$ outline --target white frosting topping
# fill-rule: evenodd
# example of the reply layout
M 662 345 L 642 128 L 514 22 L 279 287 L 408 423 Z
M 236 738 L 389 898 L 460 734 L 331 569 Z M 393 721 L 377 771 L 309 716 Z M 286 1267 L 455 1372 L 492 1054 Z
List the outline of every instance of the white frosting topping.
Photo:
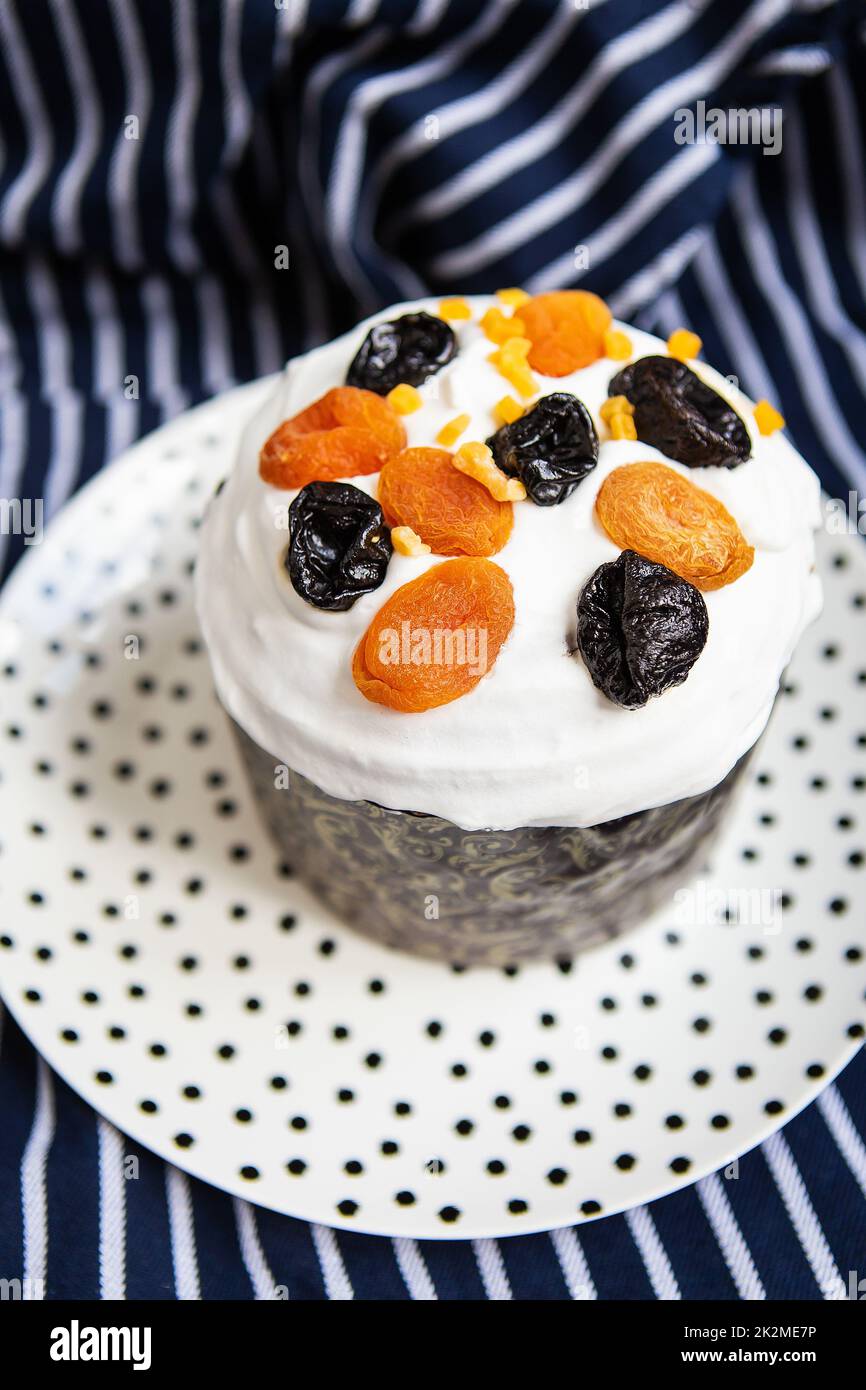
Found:
M 571 391 L 591 410 L 601 442 L 598 466 L 563 504 L 551 507 L 515 503 L 513 534 L 495 560 L 513 580 L 516 625 L 492 668 L 469 694 L 445 706 L 409 715 L 367 701 L 350 675 L 353 652 L 375 613 L 396 589 L 443 558 L 393 556 L 384 583 L 344 613 L 322 612 L 297 596 L 284 569 L 287 506 L 296 494 L 267 487 L 258 477 L 258 451 L 275 427 L 345 379 L 346 370 L 371 324 L 420 307 L 437 314 L 436 300 L 385 310 L 338 339 L 289 363 L 272 393 L 244 430 L 236 467 L 206 516 L 197 571 L 197 606 L 222 704 L 252 738 L 275 757 L 339 798 L 370 800 L 391 808 L 436 814 L 468 829 L 545 825 L 585 826 L 703 792 L 717 784 L 763 732 L 782 673 L 803 630 L 821 608 L 821 588 L 814 567 L 814 529 L 821 522 L 819 481 L 782 433 L 761 437 L 746 396 L 701 361 L 690 365 L 737 408 L 752 437 L 753 458 L 735 469 L 687 469 L 641 442 L 611 441 L 597 414 L 620 363 L 605 359 L 562 379 L 538 377 L 540 392 Z M 706 594 L 709 640 L 685 682 L 636 710 L 622 709 L 596 690 L 574 645 L 577 595 L 595 568 L 620 554 L 593 514 L 597 490 L 614 467 L 644 459 L 661 460 L 725 503 L 756 552 L 752 569 L 730 586 Z M 474 321 L 453 323 L 459 350 L 452 362 L 420 388 L 424 407 L 404 418 L 409 445 L 433 445 L 441 426 L 463 412 L 472 419 L 460 442 L 486 439 L 496 428 L 491 408 L 512 389 L 487 358 L 494 348 L 476 322 L 495 299 L 471 298 Z M 667 350 L 652 336 L 618 324 L 631 336 L 635 357 Z M 377 475 L 349 480 L 375 496 Z

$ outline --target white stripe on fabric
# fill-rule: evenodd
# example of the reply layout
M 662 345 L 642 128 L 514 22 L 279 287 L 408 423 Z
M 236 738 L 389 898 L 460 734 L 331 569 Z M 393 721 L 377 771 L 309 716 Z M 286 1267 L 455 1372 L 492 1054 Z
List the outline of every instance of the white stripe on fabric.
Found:
M 196 279 L 195 288 L 201 323 L 201 341 L 202 345 L 201 378 L 206 391 L 214 394 L 228 389 L 235 384 L 230 355 L 231 336 L 224 294 L 222 285 L 209 274 Z
M 94 372 L 93 395 L 104 403 L 107 415 L 104 463 L 108 462 L 129 447 L 138 434 L 139 402 L 125 396 L 125 339 L 113 288 L 102 270 L 89 268 L 85 273 L 84 294 L 92 330 Z
M 472 1246 L 487 1299 L 493 1301 L 512 1301 L 513 1295 L 498 1242 L 491 1238 L 473 1239 Z
M 244 83 L 240 53 L 243 13 L 243 0 L 224 0 L 222 40 L 220 50 L 220 68 L 224 97 L 224 119 L 226 134 L 221 159 L 222 170 L 212 192 L 212 202 L 226 233 L 225 241 L 242 272 L 250 279 L 256 276 L 258 268 L 256 250 L 230 184 L 231 173 L 237 166 L 250 139 L 252 127 L 252 106 Z
M 861 490 L 866 490 L 866 457 L 851 433 L 841 409 L 832 392 L 825 368 L 802 306 L 784 277 L 777 259 L 770 232 L 762 213 L 752 170 L 748 167 L 735 185 L 732 197 L 732 207 L 755 280 L 781 331 L 803 399 L 827 448 L 844 474 L 850 476 Z
M 719 147 L 711 145 L 685 146 L 642 185 L 633 196 L 620 207 L 615 215 L 585 235 L 587 259 L 593 270 L 639 232 L 666 206 L 721 159 Z M 528 279 L 527 288 L 535 293 L 556 288 L 583 276 L 583 271 L 576 271 L 573 248 Z
M 277 9 L 277 56 L 275 60 L 278 66 L 282 66 L 288 55 L 294 39 L 302 30 L 306 22 L 308 10 L 308 0 L 283 0 Z M 288 49 L 282 45 L 288 45 Z
M 658 1299 L 664 1301 L 679 1301 L 682 1296 L 667 1253 L 660 1239 L 652 1217 L 646 1207 L 638 1207 L 624 1213 L 627 1224 L 643 1261 L 649 1281 Z
M 79 471 L 83 439 L 84 403 L 80 393 L 74 390 L 72 376 L 72 346 L 59 294 L 49 264 L 40 257 L 27 262 L 26 284 L 35 319 L 43 393 L 50 403 L 52 427 L 51 452 L 43 482 L 46 519 L 50 519 L 73 490 Z
M 9 322 L 2 296 L 0 296 L 0 392 L 2 396 L 2 409 L 0 413 L 0 497 L 10 499 L 19 495 L 26 460 L 28 427 L 26 402 L 17 389 L 21 374 L 21 364 L 16 341 Z M 7 528 L 1 528 L 0 533 L 0 569 L 3 564 L 10 539 Z
M 416 1240 L 402 1237 L 392 1239 L 392 1244 L 399 1269 L 412 1299 L 418 1301 L 436 1301 L 438 1297 L 426 1263 Z
M 49 174 L 52 162 L 54 141 L 49 120 L 41 95 L 40 84 L 32 62 L 28 46 L 12 5 L 3 3 L 0 7 L 0 30 L 5 50 L 5 58 L 16 100 L 20 108 L 27 138 L 27 152 L 23 166 L 9 187 L 0 208 L 0 232 L 5 242 L 14 244 L 22 240 L 30 207 Z
M 310 1230 L 319 1262 L 326 1293 L 329 1300 L 346 1301 L 354 1299 L 354 1292 L 342 1257 L 334 1230 L 318 1223 L 311 1223 Z
M 112 18 L 115 26 L 124 74 L 126 103 L 124 122 L 118 134 L 110 164 L 107 193 L 113 215 L 115 255 L 126 270 L 140 269 L 144 262 L 137 192 L 137 172 L 152 105 L 152 88 L 146 50 L 136 10 L 124 0 L 110 0 Z M 125 122 L 130 117 L 135 117 L 138 123 L 138 138 L 131 138 Z
M 22 369 L 16 336 L 13 331 L 6 310 L 2 294 L 0 294 L 0 393 L 4 394 L 15 389 L 21 381 Z M 2 468 L 2 459 L 0 459 L 0 468 Z
M 360 82 L 352 92 L 335 141 L 326 198 L 326 224 L 335 256 L 346 279 L 352 283 L 360 296 L 373 306 L 376 297 L 352 251 L 352 243 L 357 221 L 358 194 L 364 171 L 367 123 L 372 113 L 384 102 L 401 93 L 445 78 L 478 46 L 500 29 L 506 16 L 515 6 L 517 0 L 491 0 L 476 23 L 435 53 L 405 68 L 378 75 Z
M 123 387 L 124 336 L 112 285 L 101 268 L 87 268 L 84 280 L 84 296 L 92 327 L 93 353 L 93 392 L 97 399 L 106 400 Z
M 126 1299 L 126 1202 L 124 1164 L 124 1140 L 122 1135 L 102 1117 L 98 1117 L 99 1179 L 99 1253 L 100 1299 L 109 1301 Z
M 228 167 L 234 167 L 238 161 L 248 140 L 252 126 L 252 104 L 244 82 L 241 58 L 241 47 L 244 0 L 224 0 L 223 32 L 220 53 L 220 67 L 225 96 L 225 115 L 226 135 L 223 158 Z
M 125 451 L 138 438 L 139 428 L 140 402 L 120 396 L 113 397 L 107 404 L 108 418 L 105 461 L 110 461 Z
M 832 1084 L 818 1098 L 818 1106 L 849 1168 L 856 1179 L 865 1198 L 866 1196 L 866 1147 L 836 1086 Z
M 762 1150 L 793 1226 L 823 1297 L 829 1300 L 846 1299 L 847 1291 L 809 1196 L 803 1179 L 786 1140 L 781 1133 L 776 1133 L 763 1143 Z
M 27 403 L 17 391 L 10 389 L 4 392 L 0 412 L 0 498 L 9 499 L 17 497 L 22 483 L 27 453 L 28 431 Z M 0 568 L 3 564 L 10 539 L 7 527 L 0 530 Z
M 781 398 L 730 280 L 715 237 L 712 233 L 703 244 L 693 262 L 693 272 L 712 315 L 716 327 L 724 341 L 741 383 L 754 400 L 762 398 L 778 403 Z
M 40 257 L 27 260 L 26 285 L 36 324 L 42 394 L 49 399 L 69 388 L 71 379 L 71 343 L 55 283 L 46 261 Z
M 702 224 L 690 229 L 646 266 L 629 278 L 616 290 L 606 298 L 615 316 L 627 320 L 640 309 L 647 305 L 668 285 L 677 280 L 696 255 L 708 233 L 707 225 Z
M 355 28 L 360 27 L 368 23 L 374 18 L 379 7 L 380 0 L 350 0 L 349 4 L 342 22 L 346 27 Z
M 171 211 L 167 237 L 168 248 L 177 266 L 189 274 L 201 265 L 201 258 L 193 237 L 191 224 L 197 198 L 193 151 L 193 138 L 195 122 L 201 96 L 200 58 L 196 33 L 196 17 L 192 0 L 173 0 L 174 16 L 173 32 L 176 64 L 179 73 L 176 97 L 169 116 L 165 148 L 167 189 Z
M 176 1298 L 180 1301 L 197 1301 L 201 1299 L 201 1292 L 195 1233 L 193 1206 L 189 1178 L 172 1164 L 165 1163 L 166 1193 L 171 1245 L 173 1273 Z
M 593 59 L 586 71 L 557 105 L 529 129 L 504 142 L 420 197 L 395 219 L 389 234 L 416 220 L 438 221 L 500 184 L 518 170 L 534 163 L 562 143 L 599 95 L 619 73 L 671 42 L 695 22 L 701 12 L 678 1 L 611 41 Z
M 558 1258 L 565 1282 L 572 1300 L 583 1301 L 597 1300 L 598 1294 L 581 1244 L 573 1227 L 550 1231 L 550 1238 Z
M 319 165 L 320 141 L 320 107 L 324 100 L 326 89 L 356 65 L 361 65 L 377 54 L 390 38 L 387 29 L 374 29 L 346 50 L 328 56 L 314 67 L 306 83 L 300 126 L 303 134 L 298 151 L 298 168 L 299 182 L 311 225 L 324 231 L 324 197 Z
M 790 49 L 785 49 L 769 53 L 750 68 L 750 72 L 763 76 L 772 76 L 794 75 L 813 76 L 824 71 L 832 65 L 833 59 L 829 51 L 819 46 L 809 46 L 804 45 Z
M 436 140 L 448 139 L 468 127 L 473 127 L 500 113 L 516 100 L 559 51 L 569 32 L 586 12 L 577 10 L 569 0 L 562 1 L 548 24 L 528 42 L 526 48 L 486 85 L 467 95 L 447 103 L 416 121 L 392 141 L 380 157 L 366 182 L 361 220 L 365 233 L 372 224 L 372 215 L 383 187 L 398 168 L 416 158 L 429 145 L 428 122 L 430 115 L 435 115 L 438 122 Z M 465 171 L 457 171 L 454 177 L 460 179 Z M 406 214 L 400 213 L 397 220 L 402 222 Z
M 46 476 L 43 482 L 45 521 L 50 520 L 70 496 L 76 485 L 82 457 L 85 411 L 84 400 L 79 392 L 65 391 L 51 403 L 52 425 L 52 448 Z
M 56 1127 L 56 1112 L 52 1075 L 42 1057 L 37 1057 L 37 1079 L 36 1102 L 32 1126 L 23 1155 L 21 1169 L 21 1188 L 23 1239 L 23 1298 L 34 1301 L 43 1299 L 48 1266 L 48 1230 L 46 1176 L 46 1166 Z
M 826 76 L 836 135 L 834 150 L 840 162 L 842 171 L 841 194 L 845 213 L 846 241 L 849 258 L 860 284 L 861 291 L 866 297 L 866 178 L 864 172 L 866 161 L 858 130 L 859 118 L 855 97 L 847 74 L 838 65 Z
M 82 251 L 81 205 L 84 186 L 99 152 L 102 129 L 102 115 L 99 100 L 99 88 L 96 82 L 75 8 L 65 0 L 50 0 L 68 70 L 69 79 L 73 88 L 77 127 L 75 141 L 68 160 L 57 181 L 52 206 L 55 233 L 60 250 L 69 255 Z
M 259 1238 L 254 1207 L 249 1203 L 235 1196 L 233 1203 L 241 1255 L 257 1301 L 277 1301 L 277 1285 L 268 1263 Z
M 675 287 L 669 287 L 659 298 L 655 306 L 656 321 L 663 332 L 659 336 L 669 336 L 671 332 L 680 327 L 688 327 L 688 316 L 678 291 Z
M 147 359 L 148 381 L 142 384 L 147 388 L 147 394 L 160 403 L 166 418 L 171 418 L 185 408 L 189 395 L 179 384 L 179 359 L 178 322 L 174 313 L 170 290 L 165 280 L 153 274 L 141 283 L 141 297 L 147 321 Z
M 616 124 L 591 157 L 570 176 L 526 206 L 513 213 L 471 241 L 438 256 L 431 262 L 435 273 L 447 279 L 475 273 L 566 219 L 604 183 L 626 155 L 632 152 L 663 119 L 672 117 L 672 111 L 715 86 L 763 31 L 787 10 L 787 0 L 759 0 L 719 45 L 694 66 L 651 91 Z
M 741 1299 L 755 1301 L 766 1299 L 766 1292 L 749 1249 L 718 1174 L 713 1174 L 695 1184 L 697 1193 Z
M 842 352 L 848 359 L 861 391 L 866 392 L 866 336 L 859 327 L 842 309 L 837 286 L 828 259 L 823 236 L 815 210 L 806 159 L 805 138 L 801 119 L 797 110 L 791 110 L 785 121 L 785 136 L 782 157 L 788 184 L 787 202 L 791 232 L 800 263 L 807 302 L 814 318 L 828 335 L 836 340 Z
M 424 35 L 438 26 L 447 11 L 451 0 L 418 0 L 416 11 L 410 20 L 403 26 L 404 32 L 414 36 Z

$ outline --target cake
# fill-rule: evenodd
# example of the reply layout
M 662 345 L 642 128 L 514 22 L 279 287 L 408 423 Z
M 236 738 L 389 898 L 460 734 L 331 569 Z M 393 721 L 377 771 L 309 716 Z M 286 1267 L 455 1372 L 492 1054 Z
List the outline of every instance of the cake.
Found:
M 580 290 L 528 297 L 517 289 L 492 296 L 418 301 L 386 309 L 343 336 L 290 362 L 242 433 L 236 464 L 206 513 L 196 574 L 196 603 L 220 701 L 231 721 L 265 822 L 300 877 L 345 920 L 379 942 L 454 963 L 499 965 L 540 957 L 562 957 L 623 931 L 664 902 L 700 864 L 770 716 L 782 676 L 800 636 L 821 607 L 813 537 L 821 518 L 819 481 L 783 434 L 783 419 L 769 402 L 754 402 L 700 359 L 701 341 L 683 329 L 664 341 L 613 319 L 603 300 Z

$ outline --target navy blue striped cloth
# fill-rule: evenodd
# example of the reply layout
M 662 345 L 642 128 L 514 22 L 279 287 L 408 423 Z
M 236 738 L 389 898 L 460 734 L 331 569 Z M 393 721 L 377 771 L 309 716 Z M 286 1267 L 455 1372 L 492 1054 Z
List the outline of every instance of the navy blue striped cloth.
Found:
M 196 0 L 0 0 L 0 498 L 44 498 L 48 515 L 126 444 L 199 399 L 266 372 L 377 306 L 418 293 L 587 285 L 607 298 L 617 314 L 665 332 L 684 323 L 701 333 L 709 360 L 782 408 L 793 436 L 835 497 L 866 489 L 866 29 L 860 4 L 807 0 Z M 194 1182 L 117 1134 L 49 1072 L 7 1015 L 0 1048 L 0 1278 L 30 1277 L 48 1298 L 256 1298 L 282 1284 L 291 1298 L 816 1298 L 845 1295 L 852 1269 L 866 1275 L 866 1062 L 861 1055 L 817 1103 L 742 1162 L 737 1184 L 711 1177 L 669 1198 L 583 1228 L 505 1241 L 418 1242 L 344 1234 L 267 1213 Z M 754 144 L 676 141 L 677 111 L 784 107 L 783 150 L 774 156 Z M 141 1181 L 115 1186 L 117 1156 L 139 1156 Z M 6 570 L 18 559 L 21 538 L 0 536 Z

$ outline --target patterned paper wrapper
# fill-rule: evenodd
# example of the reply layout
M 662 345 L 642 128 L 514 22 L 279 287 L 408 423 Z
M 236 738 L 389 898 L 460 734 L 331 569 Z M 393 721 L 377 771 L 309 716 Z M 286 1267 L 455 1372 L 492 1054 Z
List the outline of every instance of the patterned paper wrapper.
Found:
M 662 904 L 700 868 L 751 755 L 747 753 L 717 786 L 706 793 L 585 828 L 539 827 L 468 831 L 434 815 L 386 809 L 374 803 L 337 799 L 291 770 L 288 787 L 276 783 L 274 758 L 231 722 L 262 814 L 272 836 L 297 876 L 350 926 L 381 944 L 453 964 L 499 966 L 542 958 L 565 958 L 624 932 Z

